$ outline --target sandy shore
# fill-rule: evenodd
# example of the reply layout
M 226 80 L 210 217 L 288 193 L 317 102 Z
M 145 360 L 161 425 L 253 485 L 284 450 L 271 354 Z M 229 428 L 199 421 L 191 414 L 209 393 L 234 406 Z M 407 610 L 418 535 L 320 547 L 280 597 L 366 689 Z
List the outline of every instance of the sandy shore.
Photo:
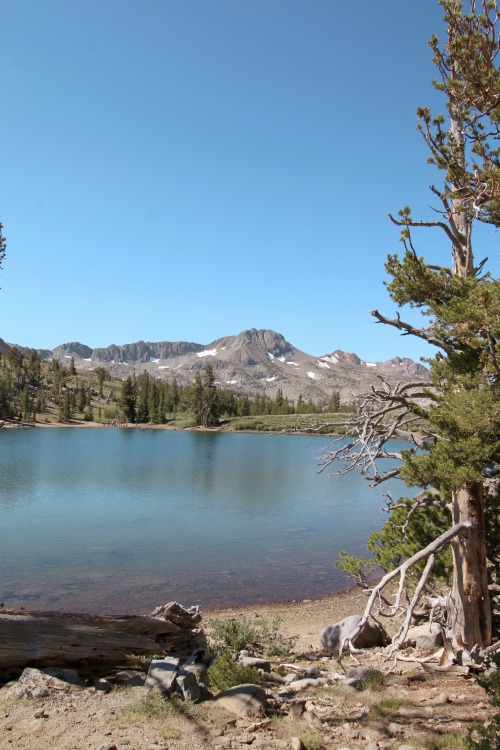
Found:
M 327 626 L 336 622 L 349 615 L 362 614 L 367 603 L 367 596 L 360 588 L 354 588 L 339 593 L 335 593 L 316 599 L 306 599 L 301 601 L 248 605 L 202 611 L 203 621 L 209 624 L 211 618 L 232 619 L 230 618 L 246 617 L 252 620 L 264 619 L 271 620 L 278 615 L 281 619 L 280 632 L 284 637 L 293 639 L 295 652 L 306 652 L 320 649 L 319 633 Z

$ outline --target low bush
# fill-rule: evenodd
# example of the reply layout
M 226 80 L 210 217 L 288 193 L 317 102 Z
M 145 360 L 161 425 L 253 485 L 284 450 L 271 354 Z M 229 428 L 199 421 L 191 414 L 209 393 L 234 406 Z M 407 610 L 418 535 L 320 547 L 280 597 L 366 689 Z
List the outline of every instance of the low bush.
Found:
M 208 671 L 209 685 L 219 691 L 228 689 L 235 686 L 247 683 L 258 684 L 261 682 L 261 676 L 256 668 L 243 666 L 235 661 L 230 651 L 225 649 L 217 655 Z

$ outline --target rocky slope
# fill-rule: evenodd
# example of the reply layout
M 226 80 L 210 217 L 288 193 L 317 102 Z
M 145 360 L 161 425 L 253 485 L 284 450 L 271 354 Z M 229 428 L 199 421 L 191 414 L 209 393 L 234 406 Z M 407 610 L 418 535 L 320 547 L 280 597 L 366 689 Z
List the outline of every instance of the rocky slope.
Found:
M 278 333 L 268 330 L 251 329 L 234 336 L 226 336 L 205 345 L 189 342 L 138 342 L 126 345 L 92 349 L 77 342 L 63 344 L 52 350 L 51 356 L 65 363 L 73 357 L 77 368 L 90 370 L 100 366 L 104 367 L 114 376 L 122 378 L 145 370 L 155 377 L 171 380 L 175 377 L 180 384 L 191 384 L 195 372 L 210 362 L 214 368 L 217 384 L 222 387 L 227 386 L 243 393 L 264 392 L 273 398 L 279 387 L 288 398 L 297 399 L 300 393 L 304 399 L 328 399 L 333 391 L 339 391 L 344 402 L 352 400 L 353 396 L 367 391 L 379 375 L 390 382 L 428 379 L 427 369 L 411 360 L 397 357 L 385 362 L 366 362 L 356 355 L 338 350 L 316 357 L 299 350 Z

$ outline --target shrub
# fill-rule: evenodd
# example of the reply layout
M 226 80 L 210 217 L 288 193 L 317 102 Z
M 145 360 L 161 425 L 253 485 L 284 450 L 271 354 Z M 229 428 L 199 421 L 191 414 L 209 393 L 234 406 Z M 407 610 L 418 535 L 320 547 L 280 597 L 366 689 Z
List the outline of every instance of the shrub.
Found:
M 245 683 L 258 684 L 261 682 L 261 676 L 255 667 L 247 667 L 237 663 L 234 659 L 229 650 L 225 649 L 218 654 L 208 672 L 209 682 L 211 686 L 220 691 Z
M 493 718 L 491 722 L 487 725 L 476 722 L 471 726 L 467 740 L 467 747 L 473 750 L 500 750 L 500 711 Z M 500 652 L 496 652 L 484 660 L 485 673 L 477 678 L 477 682 L 484 688 L 488 695 L 488 699 L 491 705 L 496 707 L 500 707 Z

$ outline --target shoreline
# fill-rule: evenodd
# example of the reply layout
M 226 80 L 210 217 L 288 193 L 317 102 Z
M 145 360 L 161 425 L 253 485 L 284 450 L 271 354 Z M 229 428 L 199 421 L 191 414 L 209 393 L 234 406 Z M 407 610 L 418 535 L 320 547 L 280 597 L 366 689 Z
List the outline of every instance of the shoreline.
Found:
M 284 435 L 294 435 L 332 437 L 341 437 L 341 433 L 331 432 L 315 432 L 308 430 L 258 430 L 249 428 L 236 430 L 230 426 L 205 427 L 195 426 L 179 427 L 166 424 L 128 423 L 121 423 L 113 424 L 81 421 L 64 423 L 60 422 L 52 422 L 48 423 L 36 421 L 34 423 L 16 422 L 4 419 L 0 430 L 43 428 L 41 429 L 78 429 L 83 428 L 128 429 L 152 430 L 208 432 L 217 433 L 245 434 Z
M 362 615 L 365 609 L 368 597 L 366 593 L 358 587 L 354 586 L 316 598 L 291 601 L 273 602 L 207 609 L 201 609 L 203 627 L 210 627 L 210 621 L 214 619 L 228 620 L 242 618 L 258 621 L 268 620 L 272 622 L 274 618 L 280 618 L 279 633 L 286 639 L 290 639 L 293 643 L 294 652 L 304 653 L 321 649 L 320 634 L 324 628 L 337 622 L 348 616 L 357 614 Z

